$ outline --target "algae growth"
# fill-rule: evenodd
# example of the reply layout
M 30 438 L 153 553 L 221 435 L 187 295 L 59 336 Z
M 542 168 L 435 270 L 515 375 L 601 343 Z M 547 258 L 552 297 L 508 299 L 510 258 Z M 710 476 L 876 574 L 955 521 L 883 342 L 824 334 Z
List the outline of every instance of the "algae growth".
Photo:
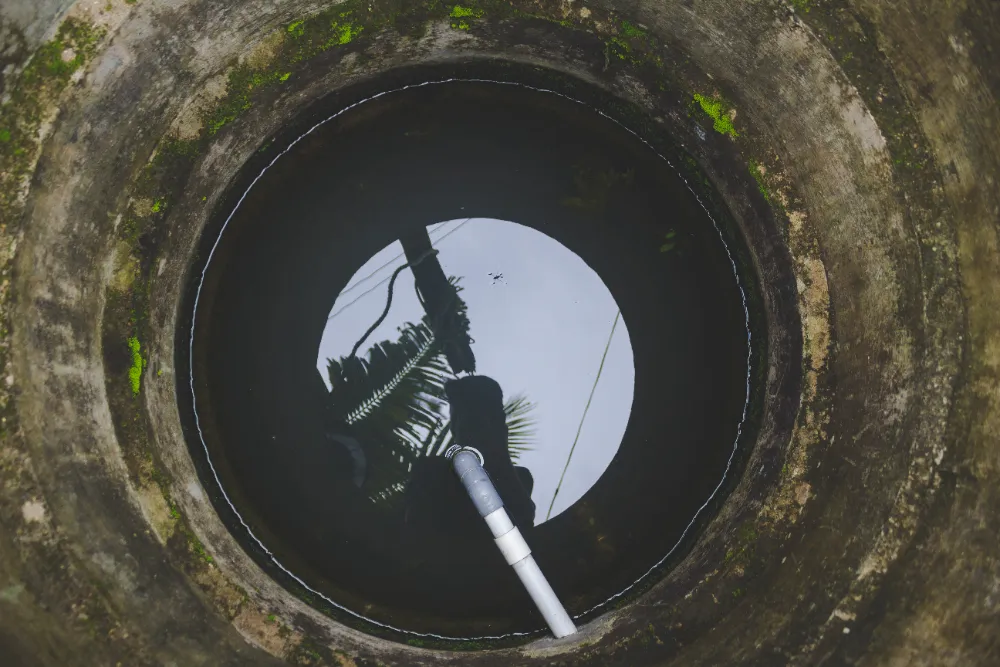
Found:
M 467 19 L 481 18 L 484 14 L 484 10 L 455 4 L 448 16 L 453 19 L 450 25 L 453 28 L 463 30 L 469 30 L 471 24 Z
M 138 395 L 141 387 L 141 379 L 142 373 L 147 363 L 141 353 L 141 346 L 137 336 L 132 336 L 126 341 L 131 354 L 131 365 L 128 372 L 129 381 L 133 395 Z
M 70 17 L 61 24 L 54 38 L 41 46 L 8 92 L 8 98 L 0 107 L 0 223 L 7 224 L 14 219 L 23 182 L 32 167 L 37 149 L 40 129 L 45 119 L 46 110 L 72 78 L 95 53 L 97 44 L 104 34 L 104 30 Z
M 731 110 L 729 106 L 720 98 L 711 98 L 695 93 L 693 99 L 709 117 L 713 120 L 713 127 L 716 132 L 736 138 L 739 135 L 735 128 L 729 115 Z

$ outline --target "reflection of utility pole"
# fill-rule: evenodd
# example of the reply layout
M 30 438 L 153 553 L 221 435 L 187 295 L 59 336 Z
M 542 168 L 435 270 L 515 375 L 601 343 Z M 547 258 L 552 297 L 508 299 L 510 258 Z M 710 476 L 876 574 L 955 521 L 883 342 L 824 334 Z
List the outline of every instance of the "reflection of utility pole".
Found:
M 484 376 L 472 376 L 450 381 L 445 385 L 450 411 L 451 427 L 455 442 L 465 446 L 475 446 L 487 455 L 486 468 L 511 507 L 516 520 L 526 532 L 533 526 L 535 507 L 511 460 L 507 445 L 508 434 L 501 386 L 494 380 Z M 409 267 L 413 274 L 417 290 L 435 338 L 439 343 L 454 373 L 474 373 L 476 364 L 469 334 L 469 323 L 464 302 L 442 269 L 426 228 L 421 228 L 400 239 Z M 448 476 L 447 463 L 437 457 L 421 460 L 422 466 L 445 466 L 434 473 L 439 476 L 432 486 L 437 486 L 443 475 Z M 414 468 L 413 484 L 420 487 L 424 471 Z
M 556 487 L 546 516 L 547 521 L 551 516 L 556 498 L 560 490 L 573 455 L 581 434 L 582 428 L 603 370 L 613 336 L 621 315 L 620 309 L 616 315 L 594 382 L 580 421 L 578 427 L 574 440 L 571 447 L 565 464 Z
M 435 337 L 440 341 L 445 355 L 454 373 L 466 372 L 471 373 L 475 371 L 475 358 L 471 348 L 468 332 L 469 324 L 465 314 L 464 304 L 458 295 L 456 287 L 449 282 L 437 258 L 432 252 L 432 244 L 426 228 L 421 228 L 400 239 L 407 260 L 410 265 L 418 291 Z
M 503 406 L 503 391 L 496 381 L 483 375 L 449 381 L 445 387 L 450 410 L 451 427 L 455 442 L 464 446 L 474 446 L 486 455 L 486 468 L 511 507 L 516 520 L 526 532 L 533 526 L 535 509 L 528 490 L 516 471 L 507 446 L 508 435 Z M 466 307 L 456 288 L 445 275 L 426 229 L 422 228 L 400 239 L 420 297 L 435 337 L 439 342 L 454 373 L 475 372 L 475 359 L 469 335 L 470 323 L 466 314 Z M 440 461 L 431 461 L 430 465 L 437 465 Z M 419 476 L 414 470 L 414 480 Z

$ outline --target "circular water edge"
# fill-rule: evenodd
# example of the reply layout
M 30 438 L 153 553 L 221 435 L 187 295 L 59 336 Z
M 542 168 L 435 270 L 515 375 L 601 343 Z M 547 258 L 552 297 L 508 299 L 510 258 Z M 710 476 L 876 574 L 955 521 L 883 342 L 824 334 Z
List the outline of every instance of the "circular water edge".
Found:
M 732 267 L 735 281 L 740 292 L 747 336 L 747 367 L 745 401 L 730 455 L 720 481 L 696 512 L 674 545 L 663 557 L 625 588 L 590 608 L 572 617 L 575 621 L 626 594 L 665 562 L 682 543 L 704 509 L 709 505 L 726 481 L 737 451 L 749 409 L 750 397 L 752 350 L 752 336 L 749 311 L 745 290 L 740 280 L 736 262 L 715 219 L 695 191 L 674 164 L 637 133 L 605 113 L 563 93 L 519 83 L 486 79 L 457 77 L 408 85 L 378 93 L 349 105 L 315 124 L 295 139 L 272 159 L 250 183 L 225 220 L 208 254 L 195 292 L 189 338 L 189 362 L 188 375 L 192 401 L 194 424 L 214 480 L 225 501 L 249 536 L 278 568 L 307 591 L 347 614 L 372 625 L 405 635 L 452 641 L 500 640 L 514 637 L 529 636 L 545 630 L 506 633 L 502 635 L 484 635 L 465 637 L 456 637 L 403 629 L 365 616 L 342 605 L 312 587 L 284 566 L 253 532 L 226 493 L 214 465 L 200 425 L 194 381 L 194 347 L 197 313 L 200 296 L 211 261 L 228 225 L 254 186 L 278 160 L 320 127 L 359 106 L 382 97 L 415 88 L 453 83 L 480 83 L 511 86 L 553 95 L 588 108 L 617 125 L 636 138 L 673 169 L 712 222 Z

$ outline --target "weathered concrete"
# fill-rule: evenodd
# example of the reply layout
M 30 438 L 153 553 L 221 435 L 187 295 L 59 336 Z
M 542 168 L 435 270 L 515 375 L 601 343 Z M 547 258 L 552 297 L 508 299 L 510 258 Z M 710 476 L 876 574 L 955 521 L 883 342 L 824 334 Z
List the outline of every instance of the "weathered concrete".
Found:
M 114 0 L 73 4 L 68 32 L 16 0 L 3 10 L 10 69 L 0 123 L 0 182 L 3 434 L 0 449 L 0 655 L 14 665 L 440 664 L 754 664 L 991 665 L 1000 658 L 1000 289 L 1000 92 L 994 63 L 1000 41 L 1000 8 L 985 0 L 881 4 L 862 0 L 732 3 L 719 0 L 611 3 L 471 3 L 473 16 L 453 20 L 449 6 L 388 2 L 344 5 L 312 22 L 294 23 L 323 10 L 323 2 Z M 173 379 L 174 332 L 185 279 L 200 231 L 268 137 L 322 96 L 404 65 L 450 62 L 492 57 L 532 64 L 595 84 L 631 103 L 686 147 L 748 239 L 764 288 L 771 340 L 764 423 L 744 478 L 686 559 L 637 600 L 592 622 L 581 638 L 481 653 L 444 653 L 383 641 L 336 623 L 277 585 L 238 547 L 209 502 L 184 443 Z M 135 336 L 147 361 L 136 398 L 130 385 L 128 337 Z M 717 128 L 693 99 L 720 100 Z M 41 35 L 56 36 L 25 66 Z

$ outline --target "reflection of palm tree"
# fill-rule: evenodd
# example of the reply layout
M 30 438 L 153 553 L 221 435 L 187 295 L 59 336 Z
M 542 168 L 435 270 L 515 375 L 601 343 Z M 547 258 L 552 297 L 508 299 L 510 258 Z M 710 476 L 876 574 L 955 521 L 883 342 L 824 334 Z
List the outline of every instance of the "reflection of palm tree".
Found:
M 333 422 L 347 424 L 361 444 L 366 461 L 367 478 L 364 486 L 373 499 L 385 493 L 394 493 L 415 459 L 419 456 L 427 433 L 435 429 L 441 421 L 443 387 L 448 375 L 448 367 L 438 353 L 438 344 L 426 323 L 408 324 L 401 329 L 398 341 L 386 341 L 373 345 L 365 359 L 356 357 L 329 360 L 328 371 L 332 387 L 330 395 L 330 416 Z
M 364 488 L 371 500 L 378 504 L 393 500 L 403 491 L 414 462 L 422 456 L 441 456 L 452 443 L 451 424 L 447 417 L 444 385 L 450 374 L 440 343 L 435 337 L 426 319 L 418 324 L 406 323 L 397 341 L 384 341 L 371 347 L 366 358 L 348 357 L 328 361 L 328 371 L 332 387 L 330 394 L 331 416 L 334 422 L 347 424 L 363 447 L 367 472 Z M 508 430 L 508 450 L 514 463 L 523 452 L 531 450 L 535 420 L 529 415 L 535 407 L 523 394 L 508 399 L 504 406 Z
M 506 418 L 508 432 L 507 448 L 512 462 L 516 464 L 519 460 L 520 455 L 532 449 L 536 421 L 530 414 L 537 406 L 523 394 L 517 394 L 506 400 L 503 407 Z M 443 455 L 452 444 L 451 421 L 442 422 L 433 434 L 433 438 L 428 441 L 430 445 L 421 450 L 424 456 Z

